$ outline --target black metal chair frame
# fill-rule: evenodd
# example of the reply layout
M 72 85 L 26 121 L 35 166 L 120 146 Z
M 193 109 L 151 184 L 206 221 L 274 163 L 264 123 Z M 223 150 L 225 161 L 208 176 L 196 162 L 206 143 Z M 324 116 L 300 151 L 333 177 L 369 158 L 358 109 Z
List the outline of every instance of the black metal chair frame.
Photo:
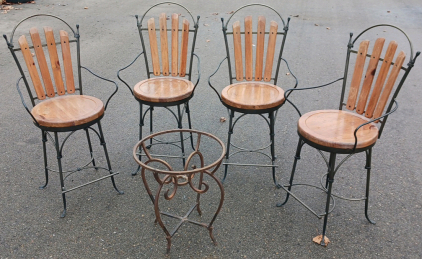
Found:
M 291 92 L 297 90 L 304 90 L 315 89 L 327 86 L 339 81 L 343 81 L 340 101 L 338 110 L 342 110 L 345 105 L 344 100 L 346 89 L 349 64 L 351 53 L 359 53 L 353 47 L 357 40 L 366 32 L 374 28 L 384 26 L 396 29 L 404 35 L 409 43 L 411 53 L 407 67 L 402 66 L 401 69 L 405 71 L 398 84 L 389 102 L 386 112 L 382 115 L 358 126 L 354 131 L 355 144 L 352 150 L 325 147 L 311 141 L 302 136 L 298 132 L 299 140 L 294 160 L 292 171 L 288 185 L 280 186 L 287 192 L 284 203 L 278 203 L 277 206 L 280 207 L 286 204 L 290 195 L 294 198 L 307 209 L 320 219 L 324 217 L 321 245 L 323 246 L 327 245 L 325 242 L 328 214 L 331 213 L 335 206 L 335 201 L 334 197 L 346 200 L 355 201 L 365 201 L 365 217 L 371 224 L 375 224 L 375 221 L 371 220 L 368 215 L 369 193 L 371 166 L 372 148 L 375 144 L 369 146 L 364 148 L 356 148 L 358 142 L 357 131 L 362 127 L 368 124 L 379 121 L 380 125 L 378 139 L 380 138 L 389 115 L 396 111 L 398 107 L 398 103 L 396 99 L 408 75 L 415 63 L 416 59 L 420 54 L 418 51 L 414 56 L 413 46 L 407 34 L 401 29 L 395 26 L 387 24 L 380 24 L 369 27 L 363 31 L 353 39 L 353 33 L 350 33 L 349 42 L 347 46 L 347 53 L 345 65 L 344 76 L 332 82 L 319 86 L 304 88 L 290 89 L 285 92 L 286 101 Z M 353 198 L 343 197 L 332 193 L 332 186 L 334 181 L 334 177 L 340 167 L 353 155 L 364 151 L 366 155 L 366 161 L 365 168 L 367 172 L 365 197 L 361 198 Z M 323 174 L 320 180 L 322 186 L 317 186 L 309 184 L 299 183 L 293 183 L 297 162 L 300 158 L 301 149 L 305 143 L 314 148 L 320 153 L 326 164 L 328 169 L 328 173 Z M 327 193 L 325 212 L 322 214 L 318 214 L 311 208 L 291 192 L 292 186 L 296 185 L 304 185 L 318 188 Z M 337 154 L 346 154 L 347 156 L 338 163 L 337 167 L 335 164 Z M 302 115 L 298 108 L 293 105 L 301 118 Z M 329 158 L 324 155 L 322 151 L 330 153 Z M 330 200 L 334 201 L 331 209 L 330 207 Z M 368 53 L 366 57 L 371 57 Z M 380 61 L 384 60 L 380 57 Z M 324 177 L 326 179 L 324 184 Z
M 145 118 L 149 110 L 150 118 L 150 134 L 153 134 L 153 110 L 157 107 L 162 107 L 169 111 L 175 117 L 179 129 L 183 128 L 182 122 L 184 111 L 187 115 L 189 129 L 192 129 L 191 117 L 190 114 L 189 101 L 193 96 L 200 79 L 200 60 L 198 55 L 194 52 L 200 16 L 195 20 L 191 12 L 187 8 L 180 4 L 173 2 L 161 2 L 150 7 L 139 19 L 139 15 L 135 15 L 137 22 L 137 26 L 141 42 L 142 50 L 131 63 L 118 71 L 117 75 L 120 81 L 126 85 L 132 94 L 139 103 L 140 110 L 139 123 L 139 140 L 142 140 L 142 127 L 144 126 Z M 165 4 L 171 4 L 176 5 L 184 9 L 189 15 L 194 23 L 194 29 L 190 29 L 188 33 L 193 33 L 192 43 L 189 62 L 189 69 L 185 76 L 188 76 L 188 80 L 191 81 L 193 68 L 193 56 L 197 58 L 198 65 L 197 69 L 198 77 L 191 95 L 179 101 L 173 102 L 149 102 L 136 98 L 130 85 L 120 77 L 120 72 L 130 67 L 142 55 L 144 56 L 145 66 L 148 80 L 155 74 L 151 70 L 147 55 L 148 52 L 145 43 L 143 32 L 148 31 L 148 28 L 142 24 L 144 19 L 151 9 L 160 5 L 164 5 Z M 165 143 L 177 146 L 182 150 L 182 156 L 183 166 L 185 163 L 184 140 L 183 133 L 181 132 L 180 146 L 178 145 L 179 141 L 175 142 L 167 142 Z M 149 147 L 154 146 L 153 139 L 157 143 L 161 143 L 160 139 L 151 138 Z M 131 175 L 136 175 L 139 171 L 142 168 L 138 165 L 136 170 Z M 177 106 L 177 112 L 175 112 L 168 107 Z M 192 148 L 194 148 L 192 133 L 190 137 Z M 144 112 L 143 110 L 143 105 L 149 106 Z M 166 30 L 171 32 L 171 27 Z M 144 156 L 146 154 L 142 154 L 138 157 Z M 181 27 L 178 31 L 182 31 Z M 184 108 L 180 108 L 182 104 Z
M 114 188 L 120 194 L 124 194 L 116 186 L 114 178 L 120 172 L 113 172 L 110 161 L 100 121 L 103 116 L 84 124 L 77 126 L 58 128 L 41 126 L 31 113 L 20 88 L 20 82 L 23 81 L 33 108 L 38 98 L 34 96 L 23 69 L 16 54 L 22 48 L 15 48 L 13 38 L 16 30 L 21 24 L 29 19 L 42 16 L 55 18 L 62 22 L 72 31 L 74 38 L 68 43 L 76 43 L 77 51 L 77 77 L 79 86 L 75 88 L 75 92 L 79 91 L 79 95 L 83 95 L 81 70 L 84 69 L 94 76 L 111 83 L 115 85 L 115 89 L 107 100 L 104 109 L 104 113 L 107 108 L 110 99 L 117 93 L 118 87 L 114 81 L 104 78 L 94 73 L 89 69 L 81 65 L 80 52 L 80 43 L 79 24 L 76 25 L 76 30 L 72 28 L 69 24 L 62 19 L 56 16 L 47 14 L 36 14 L 28 17 L 20 21 L 13 29 L 10 35 L 10 42 L 5 34 L 4 36 L 8 47 L 16 63 L 21 76 L 17 81 L 16 87 L 21 99 L 23 106 L 31 117 L 35 126 L 41 129 L 42 133 L 43 151 L 45 175 L 45 183 L 40 189 L 46 188 L 49 180 L 49 171 L 58 172 L 60 179 L 61 191 L 64 209 L 60 217 L 65 217 L 67 209 L 66 198 L 66 193 L 90 184 L 110 177 Z M 68 171 L 64 171 L 62 167 L 63 147 L 70 137 L 77 131 L 82 129 L 85 130 L 91 159 L 84 165 L 73 170 Z M 74 173 L 87 169 L 93 169 L 91 168 L 107 170 L 109 174 L 105 176 L 70 189 L 65 189 L 65 182 L 66 178 Z M 89 130 L 95 133 L 103 147 L 105 156 L 107 163 L 107 167 L 101 167 L 96 164 L 90 138 Z M 58 170 L 48 167 L 47 150 L 46 144 L 48 141 L 48 137 L 53 144 L 57 154 Z M 59 132 L 68 133 L 60 145 L 58 134 Z M 98 130 L 91 127 L 97 123 Z M 60 45 L 60 42 L 56 42 L 56 45 Z M 51 133 L 55 134 L 53 139 Z M 30 46 L 31 49 L 35 47 Z
M 274 164 L 276 159 L 274 142 L 275 134 L 275 123 L 278 110 L 285 102 L 278 106 L 270 109 L 260 110 L 256 110 L 240 109 L 229 105 L 223 102 L 222 98 L 219 92 L 211 83 L 211 79 L 218 71 L 223 62 L 227 60 L 228 65 L 229 81 L 231 86 L 236 76 L 233 76 L 232 67 L 232 63 L 227 35 L 232 35 L 234 31 L 228 31 L 227 26 L 234 15 L 241 10 L 248 7 L 260 6 L 268 8 L 274 12 L 275 12 L 282 22 L 284 32 L 277 32 L 278 35 L 283 35 L 282 42 L 280 46 L 275 73 L 275 76 L 271 78 L 274 85 L 277 85 L 281 61 L 284 61 L 290 73 L 295 79 L 296 83 L 293 89 L 297 87 L 298 82 L 296 77 L 292 72 L 287 62 L 282 56 L 289 26 L 290 18 L 288 18 L 286 23 L 280 14 L 273 8 L 267 5 L 261 4 L 249 4 L 238 8 L 224 23 L 224 18 L 221 18 L 222 24 L 222 28 L 226 50 L 226 56 L 219 64 L 215 72 L 211 74 L 208 80 L 209 85 L 218 96 L 223 105 L 227 108 L 229 117 L 229 123 L 228 138 L 224 166 L 224 175 L 222 181 L 223 183 L 226 179 L 229 165 L 239 166 L 272 167 L 272 176 L 274 184 L 278 187 L 278 185 L 275 174 L 277 165 Z M 270 131 L 270 144 L 263 147 L 257 148 L 252 150 L 247 148 L 240 147 L 230 142 L 234 127 L 239 120 L 247 114 L 256 114 L 263 118 L 268 126 Z M 271 164 L 256 164 L 234 163 L 229 163 L 229 158 L 237 154 L 246 153 L 254 153 L 263 155 L 271 159 Z M 262 151 L 270 147 L 270 156 Z M 236 152 L 230 154 L 230 147 L 236 148 Z M 235 112 L 242 113 L 239 117 L 235 119 Z M 263 115 L 268 114 L 268 119 Z

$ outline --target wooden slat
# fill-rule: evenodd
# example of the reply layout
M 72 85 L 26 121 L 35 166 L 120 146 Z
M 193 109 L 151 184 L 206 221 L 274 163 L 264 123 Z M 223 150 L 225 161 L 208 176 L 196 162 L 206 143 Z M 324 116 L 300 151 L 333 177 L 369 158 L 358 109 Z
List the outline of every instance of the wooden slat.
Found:
M 255 81 L 260 81 L 262 80 L 263 62 L 264 51 L 265 33 L 265 26 L 266 20 L 264 16 L 259 16 L 258 19 L 257 40 L 256 49 L 256 53 L 255 74 Z
M 253 78 L 253 36 L 252 31 L 252 16 L 248 16 L 245 19 L 245 68 L 246 81 L 251 81 Z
M 178 39 L 179 19 L 179 15 L 175 13 L 171 16 L 172 22 L 172 31 L 171 33 L 172 37 L 172 41 L 171 50 L 172 48 L 171 54 L 172 52 L 171 66 L 172 76 L 177 76 L 178 74 Z
M 240 23 L 241 22 L 237 21 L 233 23 L 233 33 L 234 49 L 235 67 L 236 73 L 236 77 L 237 81 L 243 81 L 243 68 L 242 51 L 241 40 Z
M 373 117 L 373 113 L 378 102 L 380 94 L 385 82 L 391 63 L 392 62 L 398 45 L 396 41 L 391 41 L 388 47 L 379 73 L 374 87 L 372 91 L 371 97 L 367 106 L 365 114 L 365 117 L 371 118 Z
M 378 38 L 375 43 L 369 64 L 367 70 L 359 97 L 358 103 L 356 108 L 356 112 L 359 114 L 363 114 L 367 103 L 367 101 L 373 81 L 377 68 L 379 61 L 380 56 L 384 45 L 385 39 L 383 38 Z
M 65 31 L 61 30 L 60 33 L 61 46 L 62 50 L 63 62 L 64 69 L 66 81 L 66 88 L 68 93 L 74 93 L 75 91 L 74 77 L 73 72 L 71 56 L 68 33 Z
M 33 59 L 32 56 L 28 43 L 25 36 L 23 34 L 19 39 L 18 41 L 26 64 L 36 92 L 38 99 L 42 100 L 46 98 L 44 90 Z
M 51 65 L 52 70 L 55 84 L 58 95 L 64 95 L 65 93 L 64 83 L 63 81 L 60 64 L 58 56 L 58 54 L 54 37 L 53 31 L 51 27 L 44 27 L 45 36 L 50 59 Z
M 158 52 L 157 38 L 156 35 L 154 18 L 150 18 L 147 23 L 149 36 L 151 53 L 153 72 L 156 76 L 160 75 L 160 68 Z
M 350 110 L 354 110 L 361 82 L 363 71 L 365 65 L 365 61 L 368 48 L 369 44 L 369 40 L 366 40 L 361 42 L 357 55 L 354 72 L 353 75 L 349 92 L 348 100 L 347 103 L 346 108 Z
M 30 29 L 30 34 L 34 48 L 38 63 L 40 72 L 43 80 L 46 91 L 48 97 L 54 97 L 55 93 L 47 63 L 45 55 L 43 49 L 42 44 L 39 33 L 37 29 L 37 28 L 34 27 Z
M 397 57 L 386 84 L 384 88 L 377 106 L 374 112 L 374 118 L 381 116 L 384 110 L 386 104 L 389 98 L 391 92 L 399 74 L 406 57 L 405 53 L 402 50 L 398 55 Z
M 161 52 L 161 56 L 163 71 L 163 75 L 168 77 L 169 73 L 169 63 L 168 46 L 167 27 L 166 13 L 162 13 L 159 18 L 160 34 Z
M 275 21 L 271 21 L 270 26 L 269 36 L 268 43 L 266 61 L 265 66 L 264 77 L 264 81 L 270 81 L 272 72 L 274 58 L 276 42 L 277 35 L 278 25 Z
M 186 75 L 186 68 L 188 55 L 189 35 L 189 21 L 186 19 L 184 19 L 183 22 L 183 27 L 181 45 L 181 52 L 180 71 L 180 76 L 183 77 Z

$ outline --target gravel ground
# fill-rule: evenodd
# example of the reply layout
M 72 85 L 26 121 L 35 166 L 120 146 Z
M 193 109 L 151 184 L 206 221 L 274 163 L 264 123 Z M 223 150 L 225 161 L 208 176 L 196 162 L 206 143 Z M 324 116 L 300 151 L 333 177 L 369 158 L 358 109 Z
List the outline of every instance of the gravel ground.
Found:
M 421 258 L 422 220 L 420 129 L 422 125 L 420 98 L 422 91 L 417 82 L 422 82 L 422 68 L 420 60 L 412 71 L 398 100 L 400 107 L 389 119 L 382 137 L 374 148 L 371 187 L 370 215 L 378 224 L 370 225 L 364 217 L 364 203 L 337 200 L 335 210 L 330 214 L 327 234 L 332 242 L 326 248 L 313 244 L 312 238 L 321 233 L 323 223 L 292 199 L 281 209 L 274 205 L 284 199 L 285 193 L 272 184 L 270 169 L 250 167 L 231 167 L 225 183 L 225 199 L 223 208 L 214 225 L 214 233 L 218 246 L 213 245 L 206 229 L 185 224 L 174 237 L 169 258 Z M 44 183 L 41 135 L 24 110 L 15 87 L 18 71 L 5 43 L 0 48 L 0 177 L 0 258 L 165 258 L 166 239 L 162 229 L 154 223 L 153 207 L 139 176 L 130 176 L 135 164 L 131 151 L 137 140 L 139 110 L 137 103 L 123 84 L 119 83 L 120 90 L 112 100 L 102 121 L 113 168 L 121 173 L 116 177 L 117 186 L 126 193 L 119 196 L 108 180 L 98 182 L 67 194 L 68 212 L 65 218 L 59 218 L 62 207 L 58 175 L 51 173 L 49 186 L 42 191 L 37 188 Z M 383 23 L 393 24 L 403 29 L 413 42 L 414 50 L 422 50 L 422 2 L 417 0 L 297 1 L 268 1 L 262 2 L 275 8 L 285 18 L 291 18 L 284 56 L 299 79 L 300 87 L 322 84 L 342 76 L 349 32 L 358 33 L 371 25 Z M 0 32 L 8 35 L 20 20 L 30 15 L 44 13 L 60 16 L 72 26 L 80 24 L 82 63 L 105 77 L 118 81 L 116 71 L 130 63 L 141 48 L 134 15 L 144 13 L 154 1 L 50 0 L 36 0 L 35 4 L 14 5 L 16 9 L 0 14 Z M 228 122 L 220 123 L 220 117 L 227 117 L 227 112 L 207 83 L 207 79 L 225 56 L 220 17 L 228 18 L 231 12 L 249 1 L 180 1 L 195 15 L 201 15 L 196 51 L 201 59 L 201 79 L 191 103 L 194 128 L 209 132 L 226 141 Z M 298 117 L 293 108 L 287 104 L 279 112 L 276 124 L 277 179 L 282 183 L 287 183 L 297 142 L 296 123 Z M 353 157 L 341 168 L 334 184 L 335 191 L 341 195 L 357 197 L 364 193 L 365 174 L 363 153 Z M 302 111 L 337 107 L 340 90 L 338 85 L 331 88 L 292 94 L 292 99 Z M 317 152 L 305 146 L 297 170 L 297 180 L 315 184 L 326 170 Z M 258 117 L 251 116 L 240 123 L 234 137 L 236 143 L 257 146 L 269 136 Z M 85 138 L 81 131 L 65 149 L 65 166 L 71 167 L 88 154 Z M 320 212 L 324 206 L 324 196 L 320 191 L 299 186 L 296 193 Z M 195 220 L 209 221 L 218 192 L 213 184 L 203 201 L 204 217 L 191 214 Z M 174 201 L 167 206 L 170 211 L 181 211 L 197 197 L 181 187 Z M 112 89 L 109 85 L 89 85 L 93 80 L 85 79 L 86 93 L 105 100 Z M 175 124 L 168 114 L 157 109 L 155 130 L 175 128 Z M 91 179 L 93 171 L 68 177 L 67 185 L 73 186 Z M 139 69 L 125 74 L 132 84 L 144 78 L 144 73 L 140 65 Z M 212 79 L 217 85 L 225 85 L 227 68 L 223 66 L 222 71 Z M 291 88 L 291 77 L 282 69 L 282 88 Z M 55 155 L 51 147 L 48 154 L 53 166 Z M 260 158 L 245 157 L 250 162 L 263 162 Z M 101 154 L 100 146 L 94 141 L 94 152 Z M 210 156 L 218 155 L 216 149 L 209 149 Z M 221 179 L 223 172 L 220 168 L 215 175 Z M 170 13 L 170 8 L 163 7 L 164 11 Z M 104 162 L 100 155 L 98 162 Z

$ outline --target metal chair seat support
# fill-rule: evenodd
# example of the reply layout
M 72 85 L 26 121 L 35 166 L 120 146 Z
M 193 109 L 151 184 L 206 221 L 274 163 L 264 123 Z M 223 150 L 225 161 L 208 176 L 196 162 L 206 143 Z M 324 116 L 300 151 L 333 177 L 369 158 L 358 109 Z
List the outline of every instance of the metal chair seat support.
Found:
M 114 189 L 120 194 L 124 194 L 124 192 L 119 190 L 116 185 L 114 177 L 120 173 L 118 172 L 113 172 L 110 161 L 100 121 L 98 121 L 97 124 L 98 128 L 98 132 L 94 129 L 92 127 L 88 127 L 84 129 L 86 133 L 89 150 L 91 159 L 88 163 L 82 166 L 70 171 L 64 171 L 62 165 L 63 152 L 63 148 L 69 138 L 75 131 L 71 131 L 60 144 L 59 139 L 58 132 L 54 132 L 54 138 L 53 140 L 49 132 L 42 130 L 43 140 L 42 138 L 43 144 L 44 164 L 45 170 L 45 184 L 39 188 L 42 189 L 47 188 L 49 176 L 49 171 L 56 172 L 59 174 L 60 180 L 62 199 L 64 208 L 61 217 L 65 217 L 67 210 L 66 193 L 80 188 L 93 183 L 109 178 L 111 179 Z M 110 174 L 91 181 L 69 189 L 65 189 L 65 182 L 66 178 L 73 174 L 93 167 L 95 170 L 102 169 L 108 171 Z M 88 131 L 89 129 L 95 132 L 100 141 L 100 143 L 103 148 L 107 164 L 107 167 L 103 167 L 97 166 L 94 158 L 90 136 Z M 55 170 L 48 167 L 47 154 L 46 142 L 48 141 L 47 136 L 49 136 L 56 150 L 58 166 L 58 170 Z M 91 167 L 89 165 L 92 163 Z
M 269 120 L 261 114 L 259 114 L 266 122 L 269 127 L 270 133 L 270 144 L 264 147 L 252 150 L 239 147 L 231 143 L 231 137 L 234 131 L 234 127 L 240 118 L 248 114 L 244 113 L 233 121 L 235 114 L 235 110 L 229 110 L 229 124 L 228 139 L 226 149 L 225 162 L 223 163 L 224 167 L 224 175 L 222 180 L 223 184 L 227 176 L 228 170 L 229 165 L 238 166 L 268 167 L 272 167 L 272 178 L 275 185 L 278 186 L 275 173 L 277 165 L 275 165 L 276 156 L 275 155 L 274 135 L 275 115 L 276 111 L 272 111 L 268 113 Z M 236 163 L 230 163 L 229 161 L 230 157 L 242 152 L 244 152 L 261 154 L 271 159 L 271 164 L 258 164 Z M 269 155 L 260 151 L 269 147 L 270 149 L 270 155 Z M 230 147 L 235 147 L 238 151 L 230 155 Z

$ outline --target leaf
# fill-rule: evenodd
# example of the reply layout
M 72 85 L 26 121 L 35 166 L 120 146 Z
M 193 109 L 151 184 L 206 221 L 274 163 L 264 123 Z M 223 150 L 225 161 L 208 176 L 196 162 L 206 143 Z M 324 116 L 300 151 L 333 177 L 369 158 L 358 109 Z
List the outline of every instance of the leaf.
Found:
M 212 13 L 212 15 L 218 15 L 217 11 L 216 13 Z
M 231 11 L 226 14 L 233 14 L 234 12 L 235 11 Z
M 209 26 L 209 24 L 204 24 L 204 26 Z
M 290 73 L 286 73 L 286 75 L 290 75 Z
M 326 27 L 327 31 L 328 30 L 332 29 L 330 27 Z
M 313 238 L 313 242 L 314 242 L 321 245 L 322 237 L 322 235 L 319 235 Z M 325 243 L 324 241 L 325 244 L 324 245 L 326 248 L 327 246 L 330 242 L 330 241 L 325 235 L 324 238 Z
M 84 7 L 84 9 L 88 9 L 88 7 Z
M 315 24 L 315 26 L 319 26 L 319 24 Z
M 210 40 L 206 40 L 206 42 L 210 42 Z
M 225 117 L 221 117 L 220 120 L 221 123 L 223 123 L 227 120 L 226 119 Z

